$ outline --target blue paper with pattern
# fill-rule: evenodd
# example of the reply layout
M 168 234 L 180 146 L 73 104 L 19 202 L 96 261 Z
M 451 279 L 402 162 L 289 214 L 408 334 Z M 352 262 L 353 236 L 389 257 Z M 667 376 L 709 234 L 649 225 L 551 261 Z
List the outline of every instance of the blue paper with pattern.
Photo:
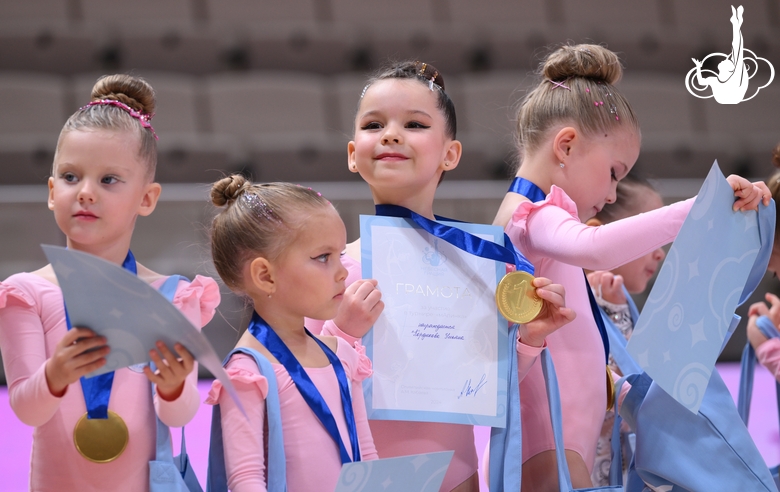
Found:
M 676 400 L 694 413 L 698 412 L 717 358 L 727 338 L 740 319 L 734 313 L 753 269 L 766 267 L 757 264 L 761 243 L 758 212 L 733 212 L 734 193 L 715 162 L 712 167 L 678 235 L 669 252 L 633 332 L 627 350 L 655 382 Z M 772 214 L 772 231 L 774 227 L 774 210 L 761 210 Z

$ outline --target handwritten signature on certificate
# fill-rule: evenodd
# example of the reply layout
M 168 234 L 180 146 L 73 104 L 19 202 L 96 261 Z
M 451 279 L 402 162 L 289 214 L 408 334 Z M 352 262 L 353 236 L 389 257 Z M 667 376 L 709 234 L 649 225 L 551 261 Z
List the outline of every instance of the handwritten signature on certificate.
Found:
M 476 386 L 472 387 L 472 379 L 470 378 L 465 381 L 463 388 L 457 398 L 458 399 L 469 396 L 476 396 L 478 391 L 487 384 L 486 378 L 487 380 L 486 374 L 483 374 L 480 379 Z

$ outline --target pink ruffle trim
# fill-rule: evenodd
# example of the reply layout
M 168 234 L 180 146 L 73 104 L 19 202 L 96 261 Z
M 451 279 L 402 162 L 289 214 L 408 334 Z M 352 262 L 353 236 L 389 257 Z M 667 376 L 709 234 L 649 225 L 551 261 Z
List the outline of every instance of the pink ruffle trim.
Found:
M 512 221 L 514 226 L 521 230 L 523 234 L 527 234 L 526 223 L 529 217 L 533 212 L 546 206 L 554 206 L 563 209 L 573 216 L 575 219 L 579 220 L 576 204 L 571 199 L 561 188 L 553 185 L 550 192 L 544 200 L 538 202 L 524 201 L 519 204 L 512 217 Z
M 6 307 L 9 298 L 15 298 L 21 301 L 28 306 L 33 307 L 35 304 L 34 300 L 26 293 L 17 287 L 0 282 L 0 310 Z
M 228 367 L 226 371 L 230 380 L 234 385 L 239 393 L 243 391 L 252 390 L 259 391 L 262 397 L 265 398 L 268 392 L 268 381 L 264 376 L 242 368 Z M 211 405 L 217 405 L 225 386 L 218 380 L 214 380 L 204 403 Z
M 219 305 L 221 298 L 218 285 L 213 278 L 196 275 L 192 282 L 184 288 L 177 290 L 173 302 L 175 306 L 179 307 L 185 304 L 189 301 L 193 300 L 199 303 L 200 307 L 202 324 L 205 326 L 213 317 L 217 306 Z
M 358 356 L 358 361 L 356 370 L 354 370 L 352 380 L 360 382 L 373 374 L 372 364 L 370 359 L 367 357 L 365 348 L 359 341 L 354 343 L 354 349 Z

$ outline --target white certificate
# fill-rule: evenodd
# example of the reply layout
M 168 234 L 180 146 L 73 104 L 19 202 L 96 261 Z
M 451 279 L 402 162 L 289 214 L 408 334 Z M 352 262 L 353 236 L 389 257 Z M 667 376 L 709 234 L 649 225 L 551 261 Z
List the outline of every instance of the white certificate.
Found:
M 498 282 L 506 273 L 506 264 L 468 253 L 420 229 L 411 220 L 382 216 L 361 216 L 361 246 L 363 278 L 376 278 L 386 308 L 363 341 L 373 365 L 373 376 L 363 384 L 369 419 L 428 421 L 503 427 L 505 423 L 508 360 L 508 323 L 498 312 L 495 301 L 495 290 Z M 504 245 L 504 233 L 500 227 L 462 223 L 447 223 L 487 240 Z

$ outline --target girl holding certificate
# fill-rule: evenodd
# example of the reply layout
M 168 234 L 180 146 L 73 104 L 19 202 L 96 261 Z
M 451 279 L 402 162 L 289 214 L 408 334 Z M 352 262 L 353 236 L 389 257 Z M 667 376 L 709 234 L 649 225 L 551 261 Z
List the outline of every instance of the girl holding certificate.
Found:
M 70 326 L 62 294 L 50 264 L 36 272 L 15 274 L 0 284 L 0 346 L 9 387 L 9 401 L 15 413 L 26 424 L 34 427 L 29 489 L 39 491 L 82 490 L 149 491 L 149 461 L 155 459 L 156 417 L 168 426 L 183 426 L 195 415 L 200 403 L 194 359 L 181 344 L 168 347 L 161 343 L 149 356 L 158 369 L 153 373 L 148 366 L 126 368 L 88 379 L 82 377 L 103 366 L 110 350 L 105 339 L 84 328 Z M 92 91 L 92 101 L 74 113 L 65 124 L 58 141 L 49 185 L 49 206 L 69 248 L 84 251 L 124 267 L 158 289 L 167 278 L 137 263 L 129 249 L 136 219 L 153 213 L 162 187 L 154 181 L 157 138 L 150 123 L 155 107 L 154 90 L 145 81 L 126 75 L 110 75 L 98 80 Z M 173 302 L 197 328 L 210 321 L 220 298 L 217 284 L 210 278 L 198 277 L 191 283 L 179 282 Z M 149 382 L 157 385 L 154 397 Z
M 567 304 L 577 312 L 576 320 L 546 338 L 556 365 L 563 408 L 564 442 L 574 488 L 590 487 L 596 447 L 607 404 L 607 387 L 612 382 L 605 371 L 609 340 L 599 325 L 600 315 L 588 288 L 583 270 L 610 270 L 649 253 L 674 240 L 694 200 L 688 200 L 596 228 L 582 223 L 597 214 L 606 204 L 615 202 L 617 183 L 628 174 L 638 157 L 641 138 L 638 122 L 627 100 L 614 85 L 622 75 L 621 64 L 614 53 L 599 45 L 563 46 L 549 55 L 542 67 L 542 82 L 525 97 L 517 115 L 517 137 L 522 163 L 494 222 L 504 226 L 513 243 L 537 268 L 538 273 L 566 286 Z M 537 491 L 558 491 L 554 444 L 546 398 L 523 397 L 523 488 Z M 728 178 L 736 198 L 734 210 L 756 209 L 761 200 L 768 204 L 770 195 L 764 183 L 752 184 L 736 175 Z M 540 364 L 535 364 L 521 383 L 521 395 L 544 395 L 545 385 Z
M 206 403 L 219 406 L 227 486 L 234 492 L 275 490 L 274 484 L 285 485 L 290 492 L 329 491 L 336 487 L 342 464 L 378 458 L 367 422 L 361 382 L 372 373 L 370 360 L 343 340 L 329 336 L 315 336 L 307 330 L 303 317 L 330 318 L 336 314 L 344 296 L 347 272 L 339 260 L 346 245 L 345 226 L 333 206 L 317 192 L 289 183 L 252 184 L 240 175 L 232 175 L 213 184 L 211 196 L 214 205 L 227 207 L 212 222 L 212 256 L 219 275 L 230 289 L 249 297 L 254 308 L 252 319 L 226 364 L 227 372 L 247 413 L 247 418 L 218 381 L 214 382 Z M 276 404 L 281 418 L 284 456 L 278 461 L 281 450 L 273 445 L 273 417 Z M 212 464 L 218 450 L 212 437 Z M 272 363 L 265 372 L 262 356 Z M 286 463 L 286 472 L 278 473 Z
M 370 79 L 360 98 L 355 123 L 355 137 L 348 145 L 348 165 L 350 170 L 360 174 L 370 187 L 375 204 L 402 206 L 428 219 L 434 220 L 433 205 L 435 192 L 445 173 L 456 169 L 461 156 L 461 144 L 456 138 L 456 119 L 454 106 L 445 90 L 443 77 L 433 66 L 419 62 L 403 62 L 388 68 Z M 441 490 L 478 491 L 477 460 L 472 425 L 406 421 L 372 420 L 370 424 L 379 458 L 448 450 L 455 451 Z M 374 281 L 361 279 L 360 244 L 359 240 L 348 245 L 342 261 L 349 272 L 344 304 L 335 317 L 322 325 L 321 332 L 336 335 L 356 345 L 377 319 L 382 309 L 381 298 Z M 518 370 L 522 375 L 540 352 L 546 336 L 572 319 L 573 312 L 564 306 L 563 290 L 546 279 L 537 277 L 533 284 L 539 297 L 545 301 L 542 313 L 535 321 L 520 326 L 520 339 L 516 341 L 519 358 Z

